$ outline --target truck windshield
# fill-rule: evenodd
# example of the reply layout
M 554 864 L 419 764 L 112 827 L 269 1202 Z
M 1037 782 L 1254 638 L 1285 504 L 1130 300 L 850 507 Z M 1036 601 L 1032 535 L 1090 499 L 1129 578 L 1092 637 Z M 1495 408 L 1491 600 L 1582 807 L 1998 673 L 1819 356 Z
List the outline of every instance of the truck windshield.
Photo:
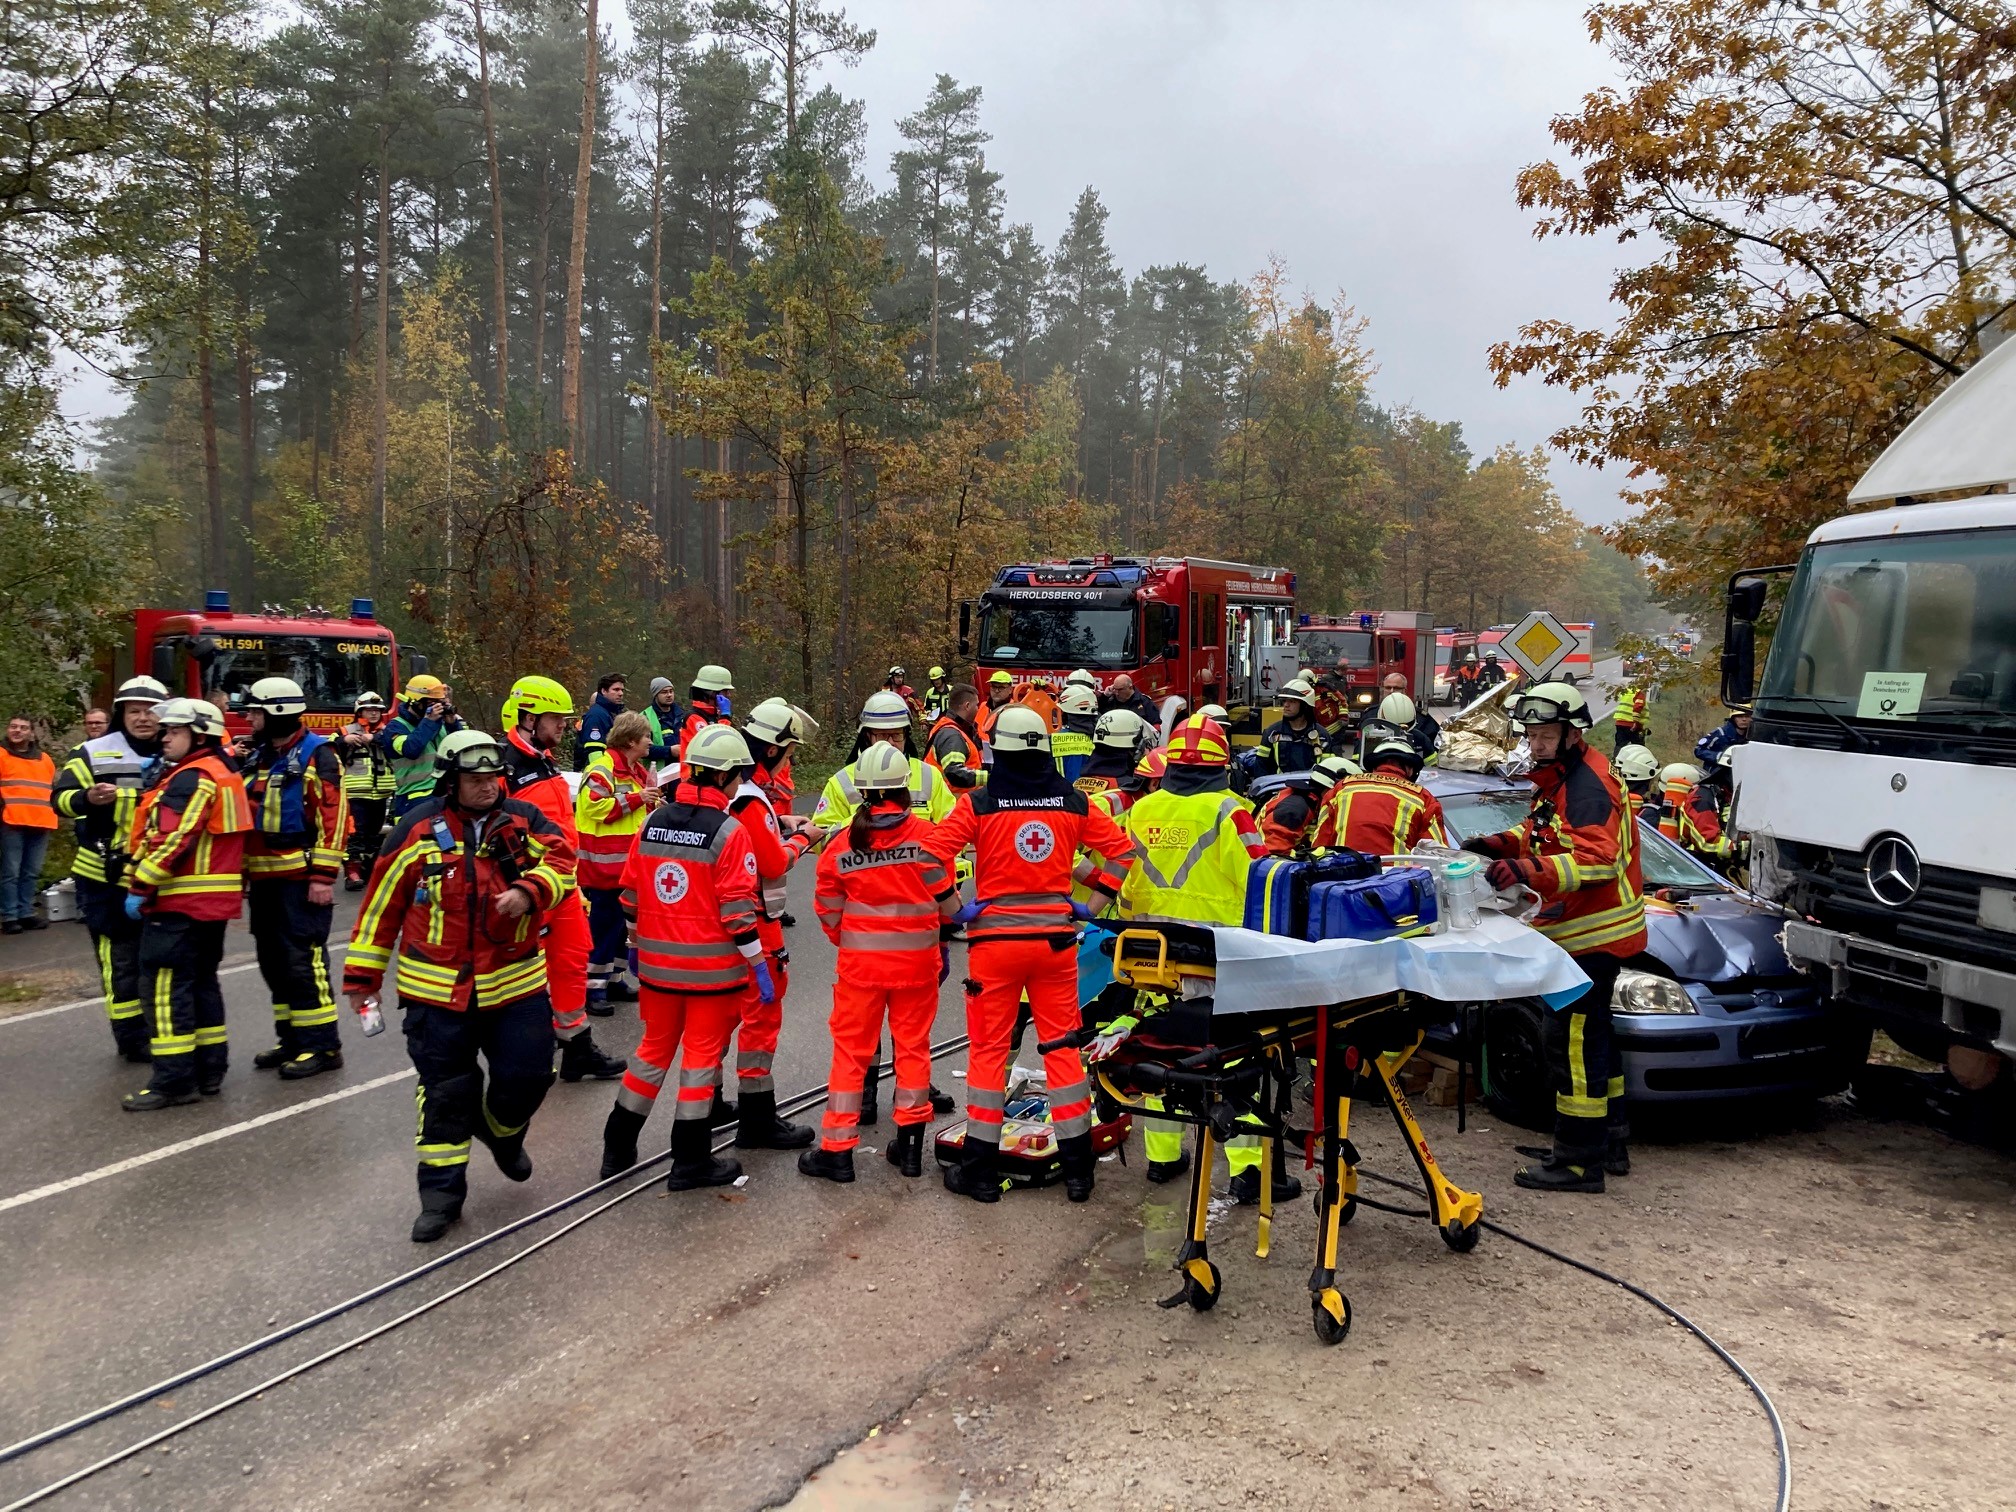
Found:
M 241 707 L 245 691 L 255 682 L 269 676 L 289 677 L 303 688 L 309 711 L 349 713 L 359 695 L 367 691 L 391 698 L 391 661 L 389 644 L 383 641 L 317 636 L 218 633 L 205 638 L 214 650 L 182 639 L 177 650 L 177 688 L 189 687 L 191 663 L 200 669 L 202 695 L 229 711 Z
M 1355 667 L 1365 666 L 1373 661 L 1372 631 L 1297 627 L 1293 635 L 1305 666 L 1333 667 L 1340 659 Z
M 983 664 L 1053 669 L 1085 667 L 1130 668 L 1136 665 L 1136 613 L 1132 607 L 1086 607 L 1063 604 L 990 603 L 983 611 L 980 624 L 978 660 Z
M 1796 717 L 1803 711 L 1843 718 L 1921 722 L 1949 721 L 2016 723 L 2016 532 L 1985 530 L 1828 543 L 1808 549 L 1795 576 L 1757 695 L 1757 707 Z

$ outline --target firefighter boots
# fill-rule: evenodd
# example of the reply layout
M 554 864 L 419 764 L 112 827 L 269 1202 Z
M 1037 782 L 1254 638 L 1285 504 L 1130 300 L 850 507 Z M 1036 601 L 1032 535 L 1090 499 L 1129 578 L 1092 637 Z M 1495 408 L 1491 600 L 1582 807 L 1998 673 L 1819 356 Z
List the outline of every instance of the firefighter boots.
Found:
M 1519 1167 L 1515 1172 L 1514 1181 L 1519 1187 L 1534 1190 L 1601 1194 L 1605 1189 L 1604 1171 L 1596 1165 L 1571 1164 L 1551 1156 L 1536 1166 Z
M 802 1150 L 797 1162 L 800 1173 L 807 1176 L 821 1178 L 843 1184 L 852 1183 L 855 1179 L 852 1150 L 830 1151 L 815 1148 Z
M 673 1191 L 728 1185 L 742 1175 L 739 1162 L 717 1158 L 711 1150 L 711 1130 L 700 1119 L 676 1120 L 670 1138 L 672 1165 L 667 1182 L 668 1190 Z
M 638 1158 L 638 1139 L 647 1116 L 617 1104 L 611 1109 L 603 1134 L 604 1147 L 600 1175 L 605 1179 L 619 1174 L 636 1165 Z
M 301 1051 L 281 1063 L 278 1068 L 280 1079 L 300 1080 L 341 1068 L 344 1064 L 341 1049 Z
M 792 1123 L 778 1116 L 774 1090 L 743 1090 L 740 1099 L 735 1144 L 738 1149 L 803 1149 L 813 1143 L 816 1134 L 812 1128 Z
M 422 1197 L 422 1210 L 414 1222 L 410 1237 L 414 1243 L 432 1243 L 443 1237 L 451 1225 L 460 1219 L 462 1200 L 444 1193 L 425 1193 Z
M 608 1056 L 597 1047 L 589 1030 L 585 1026 L 580 1033 L 561 1042 L 560 1080 L 572 1083 L 584 1079 L 608 1080 L 621 1076 L 627 1068 L 627 1061 Z
M 1187 1150 L 1180 1153 L 1176 1160 L 1164 1162 L 1149 1161 L 1146 1170 L 1146 1178 L 1150 1183 L 1165 1184 L 1186 1174 L 1190 1170 L 1191 1158 Z
M 974 1139 L 969 1136 L 962 1140 L 959 1161 L 944 1168 L 943 1181 L 946 1190 L 986 1204 L 1000 1201 L 1001 1182 L 998 1172 L 998 1150 L 996 1146 Z
M 1091 1136 L 1089 1132 L 1064 1137 L 1058 1141 L 1066 1196 L 1073 1203 L 1087 1202 L 1093 1193 L 1095 1181 L 1095 1159 L 1091 1142 Z
M 900 1127 L 895 1139 L 884 1151 L 885 1157 L 905 1178 L 919 1178 L 922 1172 L 922 1157 L 926 1126 L 919 1123 Z

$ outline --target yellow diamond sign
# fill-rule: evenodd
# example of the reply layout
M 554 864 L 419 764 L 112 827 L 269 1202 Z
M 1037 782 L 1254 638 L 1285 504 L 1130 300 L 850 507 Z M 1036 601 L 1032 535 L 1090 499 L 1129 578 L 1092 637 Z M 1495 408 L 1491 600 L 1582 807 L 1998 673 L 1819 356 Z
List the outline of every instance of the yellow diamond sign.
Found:
M 1545 681 L 1577 645 L 1575 639 L 1554 616 L 1544 611 L 1531 612 L 1503 638 L 1501 647 L 1533 682 Z

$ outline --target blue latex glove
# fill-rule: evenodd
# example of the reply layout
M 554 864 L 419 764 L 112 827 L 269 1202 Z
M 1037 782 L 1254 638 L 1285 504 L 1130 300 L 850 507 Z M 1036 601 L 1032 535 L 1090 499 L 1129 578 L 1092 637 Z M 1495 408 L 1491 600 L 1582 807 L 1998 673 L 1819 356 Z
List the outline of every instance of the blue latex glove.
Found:
M 766 1005 L 774 1004 L 776 996 L 774 980 L 767 959 L 758 958 L 752 964 L 760 1002 Z
M 143 900 L 140 895 L 129 892 L 124 901 L 124 911 L 128 919 L 139 922 L 142 916 Z
M 725 721 L 732 717 L 732 707 L 730 697 L 726 694 L 717 694 L 715 702 L 719 718 Z
M 952 919 L 953 924 L 961 926 L 968 924 L 982 912 L 984 904 L 978 900 L 964 904 Z
M 1093 922 L 1097 916 L 1094 911 L 1087 903 L 1074 899 L 1070 904 L 1071 916 L 1076 920 L 1084 922 Z
M 940 958 L 940 969 L 937 980 L 941 986 L 948 980 L 950 973 L 950 948 L 948 944 L 941 943 L 939 948 Z

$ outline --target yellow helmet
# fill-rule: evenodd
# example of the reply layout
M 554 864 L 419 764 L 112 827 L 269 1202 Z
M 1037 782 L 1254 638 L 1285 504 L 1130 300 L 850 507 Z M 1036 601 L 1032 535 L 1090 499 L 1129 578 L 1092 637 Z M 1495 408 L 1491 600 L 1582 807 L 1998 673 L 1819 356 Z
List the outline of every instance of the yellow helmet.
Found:
M 443 698 L 447 692 L 447 685 L 439 678 L 425 673 L 416 675 L 409 680 L 401 696 L 405 701 L 416 701 Z
M 572 716 L 576 711 L 571 695 L 563 685 L 550 677 L 533 674 L 520 677 L 512 686 L 503 707 L 503 715 L 508 722 L 515 724 L 522 715 L 552 713 Z

